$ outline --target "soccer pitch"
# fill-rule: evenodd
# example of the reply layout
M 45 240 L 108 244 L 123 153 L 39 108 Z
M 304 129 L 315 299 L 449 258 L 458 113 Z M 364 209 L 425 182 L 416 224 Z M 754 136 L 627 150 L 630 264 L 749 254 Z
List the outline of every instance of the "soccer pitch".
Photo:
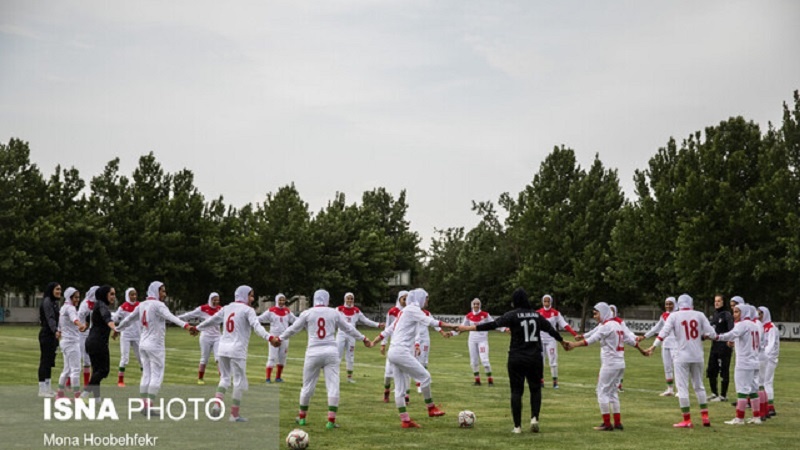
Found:
M 484 385 L 473 386 L 465 335 L 445 340 L 433 332 L 429 369 L 433 378 L 433 399 L 448 415 L 429 419 L 420 394 L 412 390 L 409 414 L 424 428 L 413 430 L 401 430 L 395 402 L 383 403 L 384 359 L 378 348 L 368 349 L 359 343 L 356 351 L 355 384 L 347 383 L 342 362 L 337 430 L 326 430 L 327 404 L 322 375 L 309 409 L 307 431 L 312 449 L 341 449 L 410 448 L 441 449 L 531 448 L 668 449 L 704 449 L 797 448 L 797 430 L 800 394 L 800 381 L 793 375 L 800 370 L 800 344 L 783 341 L 775 381 L 777 416 L 762 425 L 729 426 L 722 422 L 735 416 L 731 403 L 709 403 L 712 428 L 700 427 L 697 399 L 691 394 L 694 430 L 672 429 L 672 424 L 682 420 L 676 398 L 658 397 L 665 388 L 660 353 L 648 358 L 629 348 L 621 403 L 624 431 L 605 433 L 592 430 L 601 421 L 594 388 L 600 362 L 598 345 L 559 353 L 559 391 L 551 388 L 549 370 L 546 366 L 540 433 L 512 434 L 508 383 L 505 366 L 509 335 L 490 332 L 491 358 L 495 387 Z M 49 446 L 43 435 L 48 428 L 68 426 L 72 435 L 137 432 L 159 438 L 153 447 L 173 449 L 284 448 L 284 436 L 294 428 L 306 340 L 304 332 L 292 338 L 282 384 L 266 385 L 263 378 L 268 344 L 254 335 L 251 339 L 247 369 L 250 386 L 242 401 L 242 415 L 251 419 L 248 423 L 193 421 L 191 415 L 181 420 L 148 421 L 139 415 L 129 420 L 127 412 L 119 411 L 120 421 L 44 421 L 44 400 L 37 397 L 38 327 L 0 325 L 0 392 L 4 393 L 0 410 L 0 448 L 70 448 L 69 442 Z M 167 335 L 167 359 L 163 398 L 213 397 L 216 383 L 216 367 L 212 362 L 207 369 L 205 386 L 197 386 L 198 340 L 171 326 Z M 116 386 L 116 365 L 119 360 L 119 343 L 111 340 L 111 374 L 103 383 L 104 395 L 127 407 L 127 397 L 137 398 L 140 373 L 135 359 L 127 368 L 125 389 Z M 456 414 L 465 408 L 474 411 L 478 419 L 473 429 L 462 429 L 457 426 Z M 63 364 L 60 353 L 53 373 L 55 385 Z M 530 412 L 526 393 L 523 403 L 523 426 Z M 110 445 L 114 448 L 146 448 L 143 444 Z M 361 329 L 370 339 L 377 334 L 377 329 Z M 728 396 L 736 397 L 733 381 Z

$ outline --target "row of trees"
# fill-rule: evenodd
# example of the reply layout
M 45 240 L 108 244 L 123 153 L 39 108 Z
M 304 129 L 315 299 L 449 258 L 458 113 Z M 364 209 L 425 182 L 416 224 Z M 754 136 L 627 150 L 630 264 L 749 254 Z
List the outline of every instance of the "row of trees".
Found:
M 427 254 L 419 249 L 419 235 L 409 230 L 405 192 L 395 197 L 381 187 L 364 193 L 359 203 L 349 203 L 340 192 L 321 210 L 313 214 L 292 184 L 267 195 L 263 202 L 236 208 L 225 204 L 222 198 L 207 201 L 194 185 L 192 172 L 165 173 L 152 153 L 142 157 L 130 177 L 120 174 L 118 158 L 86 184 L 76 169 L 57 168 L 47 180 L 30 160 L 29 144 L 15 138 L 0 147 L 0 290 L 31 294 L 50 279 L 81 287 L 102 283 L 143 288 L 153 279 L 163 280 L 182 307 L 202 301 L 211 290 L 229 294 L 241 282 L 251 283 L 259 295 L 308 294 L 321 285 L 336 295 L 352 290 L 361 304 L 370 305 L 392 297 L 385 280 L 396 270 L 411 270 L 412 284 L 425 286 L 435 300 L 431 306 L 435 312 L 467 311 L 470 299 L 478 296 L 496 314 L 508 309 L 509 292 L 522 285 L 536 298 L 546 292 L 554 295 L 562 311 L 586 315 L 595 301 L 609 301 L 618 305 L 661 304 L 666 296 L 689 291 L 702 307 L 717 293 L 743 296 L 747 301 L 772 307 L 774 318 L 792 320 L 800 295 L 800 98 L 795 91 L 793 108 L 784 105 L 782 124 L 762 132 L 758 125 L 737 116 L 689 136 L 679 144 L 672 139 L 651 158 L 647 168 L 635 172 L 635 200 L 625 199 L 616 171 L 605 167 L 597 155 L 589 168 L 579 167 L 572 149 L 559 146 L 545 159 L 529 185 L 516 195 L 504 194 L 495 202 L 475 202 L 472 207 L 481 220 L 476 227 L 439 230 Z
M 661 304 L 666 296 L 689 292 L 700 306 L 709 305 L 716 293 L 742 296 L 751 303 L 769 306 L 775 319 L 788 320 L 796 316 L 800 284 L 800 98 L 795 91 L 793 109 L 784 104 L 782 124 L 777 130 L 771 123 L 764 134 L 756 124 L 737 117 L 688 136 L 680 145 L 672 139 L 651 158 L 647 168 L 634 174 L 636 200 L 625 200 L 615 170 L 605 168 L 597 156 L 589 169 L 580 168 L 572 150 L 559 146 L 545 159 L 529 185 L 515 197 L 505 193 L 497 201 L 506 218 L 501 221 L 492 202 L 474 203 L 473 208 L 481 220 L 474 229 L 455 228 L 440 231 L 432 246 L 426 274 L 431 293 L 439 298 L 456 300 L 449 307 L 467 309 L 466 299 L 476 296 L 501 300 L 492 310 L 505 310 L 509 292 L 516 286 L 525 286 L 533 295 L 554 294 L 562 309 L 585 316 L 595 301 L 609 301 L 621 306 L 636 304 Z
M 364 193 L 360 204 L 348 203 L 340 192 L 318 214 L 312 214 L 293 184 L 268 194 L 262 203 L 236 208 L 224 204 L 222 197 L 207 202 L 194 185 L 191 170 L 166 174 L 152 153 L 143 156 L 130 177 L 120 174 L 118 158 L 109 162 L 101 174 L 90 179 L 88 188 L 76 169 L 57 168 L 48 180 L 31 161 L 28 143 L 12 138 L 7 145 L 0 145 L 0 290 L 31 295 L 51 279 L 84 289 L 93 284 L 109 283 L 120 288 L 135 286 L 142 292 L 151 280 L 165 281 L 171 297 L 183 308 L 204 301 L 211 290 L 230 298 L 237 284 L 250 283 L 259 295 L 273 296 L 277 293 L 308 295 L 322 285 L 334 295 L 354 291 L 360 303 L 375 304 L 389 295 L 385 280 L 396 270 L 420 271 L 419 236 L 409 229 L 405 191 L 396 197 L 381 187 Z

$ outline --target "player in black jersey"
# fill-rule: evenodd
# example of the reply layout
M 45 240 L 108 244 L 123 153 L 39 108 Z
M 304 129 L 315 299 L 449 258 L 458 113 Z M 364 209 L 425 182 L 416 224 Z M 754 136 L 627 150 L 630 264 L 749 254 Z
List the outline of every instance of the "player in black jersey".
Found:
M 539 432 L 539 424 L 538 419 L 541 407 L 541 381 L 543 374 L 541 331 L 545 332 L 561 343 L 565 350 L 569 350 L 560 334 L 553 328 L 549 322 L 532 308 L 527 294 L 523 288 L 517 288 L 512 295 L 512 304 L 516 308 L 491 322 L 478 325 L 464 326 L 459 326 L 458 331 L 487 331 L 502 327 L 508 327 L 511 331 L 511 337 L 507 367 L 510 381 L 512 414 L 514 422 L 513 433 L 521 433 L 522 398 L 526 379 L 530 393 L 531 417 L 530 432 Z

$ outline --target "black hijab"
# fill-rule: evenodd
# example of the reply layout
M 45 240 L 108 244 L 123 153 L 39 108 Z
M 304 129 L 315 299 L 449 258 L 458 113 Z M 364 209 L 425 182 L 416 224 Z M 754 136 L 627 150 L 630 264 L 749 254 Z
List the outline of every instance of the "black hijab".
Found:
M 109 285 L 104 285 L 100 287 L 95 291 L 95 299 L 105 304 L 105 305 L 109 305 L 110 303 L 108 299 L 108 295 L 112 287 Z
M 51 282 L 47 284 L 47 285 L 44 292 L 44 296 L 45 298 L 49 298 L 54 301 L 57 301 L 58 299 L 54 297 L 54 292 L 55 288 L 59 286 L 61 284 L 57 282 Z
M 512 303 L 514 307 L 520 309 L 532 309 L 530 304 L 528 295 L 523 288 L 517 288 L 512 295 Z

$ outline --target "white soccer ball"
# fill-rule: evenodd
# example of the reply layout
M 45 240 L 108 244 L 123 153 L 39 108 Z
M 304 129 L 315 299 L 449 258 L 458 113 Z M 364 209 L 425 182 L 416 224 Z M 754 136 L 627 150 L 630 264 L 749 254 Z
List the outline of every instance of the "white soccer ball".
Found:
M 293 430 L 287 435 L 286 439 L 286 443 L 288 448 L 297 450 L 298 449 L 306 449 L 309 444 L 309 437 L 307 433 L 303 430 L 298 428 Z
M 473 427 L 476 420 L 476 416 L 473 412 L 468 410 L 463 411 L 459 412 L 458 417 L 459 426 L 461 427 L 468 428 Z

